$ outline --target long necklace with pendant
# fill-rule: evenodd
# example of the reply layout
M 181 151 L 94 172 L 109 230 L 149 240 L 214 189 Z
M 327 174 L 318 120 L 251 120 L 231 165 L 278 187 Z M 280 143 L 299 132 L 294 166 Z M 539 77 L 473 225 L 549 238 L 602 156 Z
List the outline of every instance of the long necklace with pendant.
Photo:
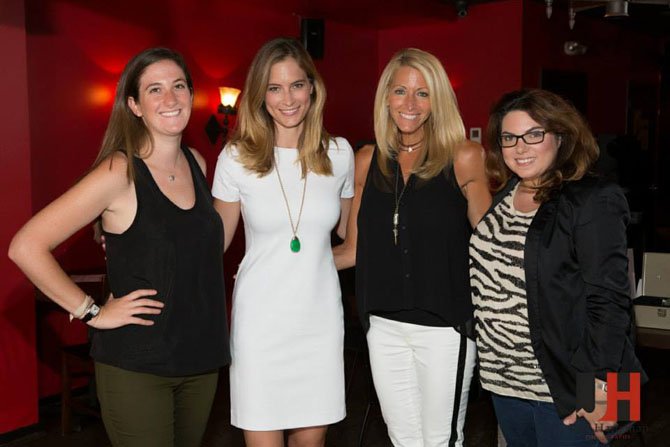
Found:
M 274 157 L 275 171 L 277 175 L 282 193 L 285 202 L 291 228 L 294 237 L 291 239 L 290 246 L 291 251 L 295 253 L 299 252 L 301 248 L 301 242 L 297 235 L 298 228 L 300 223 L 305 198 L 307 178 L 306 174 L 303 180 L 303 191 L 297 220 L 295 226 L 293 221 L 288 200 L 279 171 L 279 169 L 276 157 Z
M 399 208 L 400 202 L 404 194 L 407 187 L 407 182 L 405 183 L 398 197 L 398 186 L 400 171 L 399 167 L 400 165 L 398 160 L 396 160 L 396 170 L 395 181 L 394 194 L 395 204 L 392 222 L 393 224 L 393 229 L 394 245 L 398 245 L 398 234 L 399 212 Z

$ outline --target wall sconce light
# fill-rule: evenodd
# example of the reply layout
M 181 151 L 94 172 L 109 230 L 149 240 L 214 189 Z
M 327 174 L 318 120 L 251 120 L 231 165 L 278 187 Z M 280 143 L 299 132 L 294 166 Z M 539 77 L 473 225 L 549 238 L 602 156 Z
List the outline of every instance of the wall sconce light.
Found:
M 221 125 L 214 114 L 210 116 L 205 128 L 206 133 L 211 143 L 215 144 L 219 134 L 223 134 L 223 141 L 225 144 L 228 132 L 229 121 L 228 116 L 231 115 L 236 115 L 237 111 L 235 107 L 238 97 L 241 92 L 239 89 L 228 87 L 219 87 L 220 101 L 217 111 L 218 114 L 223 114 L 224 118 Z

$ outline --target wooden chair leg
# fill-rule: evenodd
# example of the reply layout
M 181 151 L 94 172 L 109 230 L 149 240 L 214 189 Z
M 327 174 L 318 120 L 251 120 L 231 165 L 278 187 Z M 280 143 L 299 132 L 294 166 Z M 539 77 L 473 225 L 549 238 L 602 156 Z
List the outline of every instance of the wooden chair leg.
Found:
M 86 344 L 82 344 L 63 347 L 61 353 L 61 377 L 62 381 L 61 396 L 61 431 L 64 436 L 81 429 L 79 425 L 75 423 L 76 419 L 72 416 L 74 412 L 99 418 L 101 417 L 95 397 L 91 394 L 92 381 L 94 380 L 94 369 L 92 360 L 89 355 L 90 345 Z M 89 380 L 89 398 L 87 403 L 84 398 L 87 396 L 73 396 L 71 390 L 73 383 L 78 379 L 83 379 L 85 378 Z

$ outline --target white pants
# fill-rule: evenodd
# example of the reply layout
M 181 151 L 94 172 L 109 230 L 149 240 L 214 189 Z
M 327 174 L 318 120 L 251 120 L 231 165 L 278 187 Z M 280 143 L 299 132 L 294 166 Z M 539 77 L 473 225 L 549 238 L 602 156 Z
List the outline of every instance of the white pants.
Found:
M 400 322 L 371 315 L 370 328 L 367 334 L 373 380 L 391 440 L 396 447 L 413 447 L 462 446 L 464 438 L 463 431 L 470 384 L 475 363 L 475 343 L 450 327 L 433 327 Z M 452 419 L 456 411 L 457 419 Z

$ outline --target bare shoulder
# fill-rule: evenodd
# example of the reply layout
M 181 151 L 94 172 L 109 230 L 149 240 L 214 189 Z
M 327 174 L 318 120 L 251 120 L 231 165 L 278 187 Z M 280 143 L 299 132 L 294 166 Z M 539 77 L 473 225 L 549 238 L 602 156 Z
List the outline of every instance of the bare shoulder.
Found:
M 366 171 L 369 166 L 375 149 L 375 145 L 365 145 L 360 148 L 355 155 L 357 169 L 361 165 L 361 167 L 366 166 Z
M 61 196 L 53 202 L 45 209 L 47 213 L 53 213 L 59 215 L 71 213 L 71 210 L 77 209 L 78 215 L 69 220 L 73 227 L 83 225 L 91 221 L 104 212 L 123 208 L 134 190 L 134 184 L 128 177 L 127 171 L 129 161 L 123 152 L 117 151 L 107 157 L 90 171 Z
M 486 181 L 485 162 L 486 153 L 483 147 L 478 143 L 467 140 L 465 140 L 456 147 L 454 159 L 454 170 L 458 183 L 463 187 L 474 181 Z
M 204 157 L 195 149 L 189 147 L 189 149 L 193 155 L 196 161 L 204 174 L 206 174 L 206 161 Z
M 355 155 L 355 179 L 357 183 L 364 183 L 370 166 L 375 147 L 374 145 L 365 145 L 358 150 Z
M 465 140 L 456 146 L 454 162 L 456 164 L 464 164 L 468 165 L 481 163 L 485 157 L 485 151 L 482 145 L 478 143 L 469 140 Z
M 93 169 L 83 179 L 98 182 L 104 182 L 120 186 L 129 184 L 127 173 L 128 165 L 128 160 L 125 154 L 121 151 L 117 151 L 103 160 L 100 164 Z

